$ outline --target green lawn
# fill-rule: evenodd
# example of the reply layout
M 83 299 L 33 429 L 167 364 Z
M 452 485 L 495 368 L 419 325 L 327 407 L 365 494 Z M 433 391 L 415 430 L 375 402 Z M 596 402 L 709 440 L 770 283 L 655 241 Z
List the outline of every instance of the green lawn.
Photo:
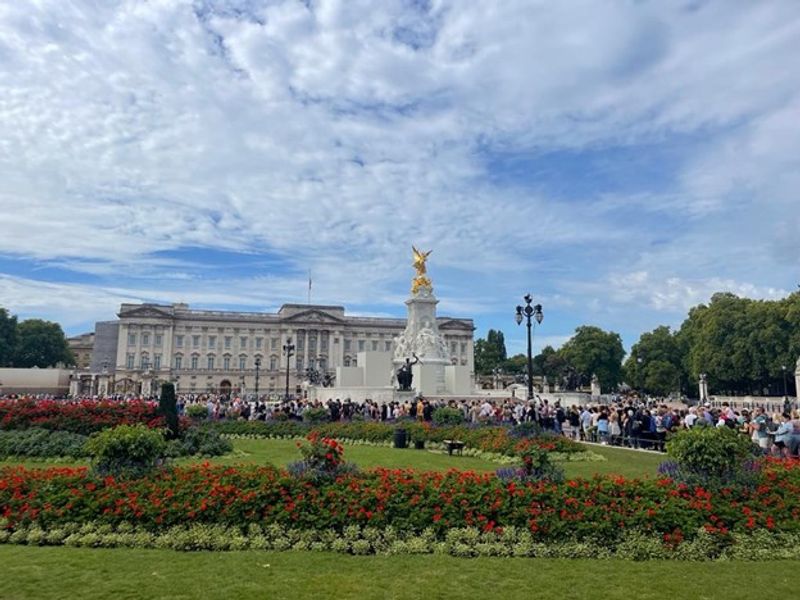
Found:
M 489 472 L 493 472 L 502 465 L 481 459 L 467 456 L 449 456 L 445 453 L 436 451 L 352 445 L 346 445 L 345 458 L 364 468 L 382 466 L 390 468 L 413 468 L 419 470 L 446 470 L 452 468 Z M 658 464 L 664 459 L 663 455 L 646 452 L 626 450 L 593 445 L 586 448 L 608 459 L 603 462 L 571 462 L 563 463 L 567 477 L 590 477 L 596 474 L 619 474 L 628 477 L 639 477 L 655 474 Z M 281 466 L 299 459 L 299 453 L 294 440 L 238 439 L 234 441 L 234 453 L 208 461 L 220 464 L 254 463 L 261 464 L 270 463 Z M 22 461 L 1 461 L 0 465 L 21 464 L 31 468 L 41 468 L 51 466 L 70 466 L 87 463 L 78 461 L 46 461 L 26 460 Z
M 285 552 L 182 553 L 162 550 L 100 549 L 11 546 L 0 546 L 0 562 L 3 566 L 0 597 L 7 600 L 80 598 L 85 600 L 114 598 L 118 600 L 142 598 L 179 600 L 193 598 L 208 600 L 328 598 L 381 599 L 493 598 L 498 599 L 564 598 L 587 599 L 701 599 L 751 600 L 755 590 L 769 598 L 792 598 L 796 591 L 796 562 L 722 562 L 718 563 L 652 562 L 494 558 L 461 559 L 445 556 L 376 556 L 358 557 L 331 553 Z

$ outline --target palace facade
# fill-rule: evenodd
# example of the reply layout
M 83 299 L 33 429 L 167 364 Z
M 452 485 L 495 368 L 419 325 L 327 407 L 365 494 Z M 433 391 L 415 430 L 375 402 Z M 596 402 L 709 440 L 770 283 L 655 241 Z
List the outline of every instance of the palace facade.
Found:
M 285 391 L 288 371 L 289 393 L 299 396 L 312 371 L 316 377 L 335 376 L 336 367 L 357 366 L 358 352 L 394 352 L 394 338 L 402 333 L 406 324 L 406 319 L 347 316 L 342 306 L 285 304 L 275 313 L 193 310 L 186 304 L 147 304 L 122 304 L 117 321 L 96 323 L 90 369 L 76 374 L 72 393 L 113 394 L 156 394 L 162 382 L 173 381 L 179 393 L 255 393 L 282 396 Z M 473 320 L 439 317 L 436 323 L 446 343 L 452 364 L 467 366 L 474 373 Z M 286 350 L 290 345 L 294 347 L 289 357 Z

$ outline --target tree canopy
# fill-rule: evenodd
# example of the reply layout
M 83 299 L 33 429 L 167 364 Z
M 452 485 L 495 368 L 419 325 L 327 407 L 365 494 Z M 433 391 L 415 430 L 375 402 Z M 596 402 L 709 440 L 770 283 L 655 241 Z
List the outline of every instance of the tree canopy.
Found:
M 59 324 L 38 319 L 33 319 L 17 322 L 16 316 L 11 316 L 6 309 L 0 308 L 0 367 L 14 367 L 23 368 L 38 367 L 42 368 L 51 367 L 61 363 L 68 365 L 74 362 L 72 354 L 68 346 L 64 332 Z

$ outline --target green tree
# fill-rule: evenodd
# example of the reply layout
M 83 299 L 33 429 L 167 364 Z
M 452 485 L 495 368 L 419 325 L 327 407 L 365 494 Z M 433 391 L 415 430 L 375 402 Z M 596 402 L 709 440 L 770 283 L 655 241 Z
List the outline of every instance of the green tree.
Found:
M 17 318 L 9 313 L 6 309 L 0 307 L 0 367 L 8 367 L 13 366 L 13 361 L 14 353 L 17 341 Z
M 596 374 L 603 389 L 612 391 L 622 380 L 622 363 L 625 353 L 620 335 L 613 332 L 607 332 L 595 326 L 581 326 L 576 329 L 575 335 L 567 341 L 558 353 L 575 371 L 583 383 L 588 382 L 592 375 Z
M 711 390 L 720 393 L 761 393 L 783 394 L 783 365 L 791 372 L 800 349 L 800 294 L 796 293 L 777 301 L 756 300 L 741 298 L 729 293 L 719 293 L 712 296 L 710 304 L 693 307 L 679 330 L 678 339 L 683 355 L 683 368 L 694 381 L 702 372 L 707 374 Z M 792 378 L 788 376 L 789 392 L 794 390 Z
M 492 370 L 497 367 L 501 367 L 506 360 L 507 355 L 502 331 L 490 329 L 487 334 L 486 339 L 480 339 L 475 342 L 475 348 L 474 352 L 476 373 L 483 375 L 491 374 Z
M 507 359 L 502 365 L 503 372 L 509 374 L 518 374 L 525 373 L 527 369 L 527 358 L 525 354 L 519 353 Z
M 544 347 L 540 353 L 533 358 L 533 367 L 534 375 L 545 375 L 552 384 L 558 381 L 567 373 L 568 368 L 568 364 L 562 355 L 551 346 L 549 345 Z
M 638 342 L 634 344 L 624 366 L 625 377 L 628 384 L 649 394 L 665 396 L 676 391 L 687 379 L 683 371 L 683 353 L 677 337 L 667 326 L 659 326 L 651 332 L 642 334 Z
M 67 343 L 63 330 L 59 324 L 38 319 L 31 319 L 20 322 L 17 328 L 17 337 L 13 361 L 14 366 L 24 368 L 38 367 L 43 368 L 55 366 L 59 363 L 72 364 L 74 359 Z

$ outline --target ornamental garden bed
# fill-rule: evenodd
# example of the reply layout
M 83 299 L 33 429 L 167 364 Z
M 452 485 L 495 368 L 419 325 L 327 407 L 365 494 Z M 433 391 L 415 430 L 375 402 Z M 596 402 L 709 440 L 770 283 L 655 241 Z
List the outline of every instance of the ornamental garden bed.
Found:
M 329 549 L 354 553 L 389 552 L 437 552 L 468 556 L 488 554 L 527 556 L 621 556 L 639 558 L 710 558 L 764 556 L 765 552 L 797 553 L 800 540 L 800 466 L 797 461 L 769 461 L 761 481 L 754 488 L 725 488 L 715 491 L 679 484 L 668 478 L 643 480 L 609 477 L 560 483 L 504 481 L 492 475 L 455 471 L 436 473 L 381 469 L 312 481 L 272 467 L 215 467 L 208 465 L 166 469 L 149 476 L 132 479 L 100 478 L 83 468 L 34 470 L 7 467 L 0 470 L 0 540 L 9 542 L 164 547 L 199 549 L 218 546 L 222 538 L 237 540 L 224 547 Z

